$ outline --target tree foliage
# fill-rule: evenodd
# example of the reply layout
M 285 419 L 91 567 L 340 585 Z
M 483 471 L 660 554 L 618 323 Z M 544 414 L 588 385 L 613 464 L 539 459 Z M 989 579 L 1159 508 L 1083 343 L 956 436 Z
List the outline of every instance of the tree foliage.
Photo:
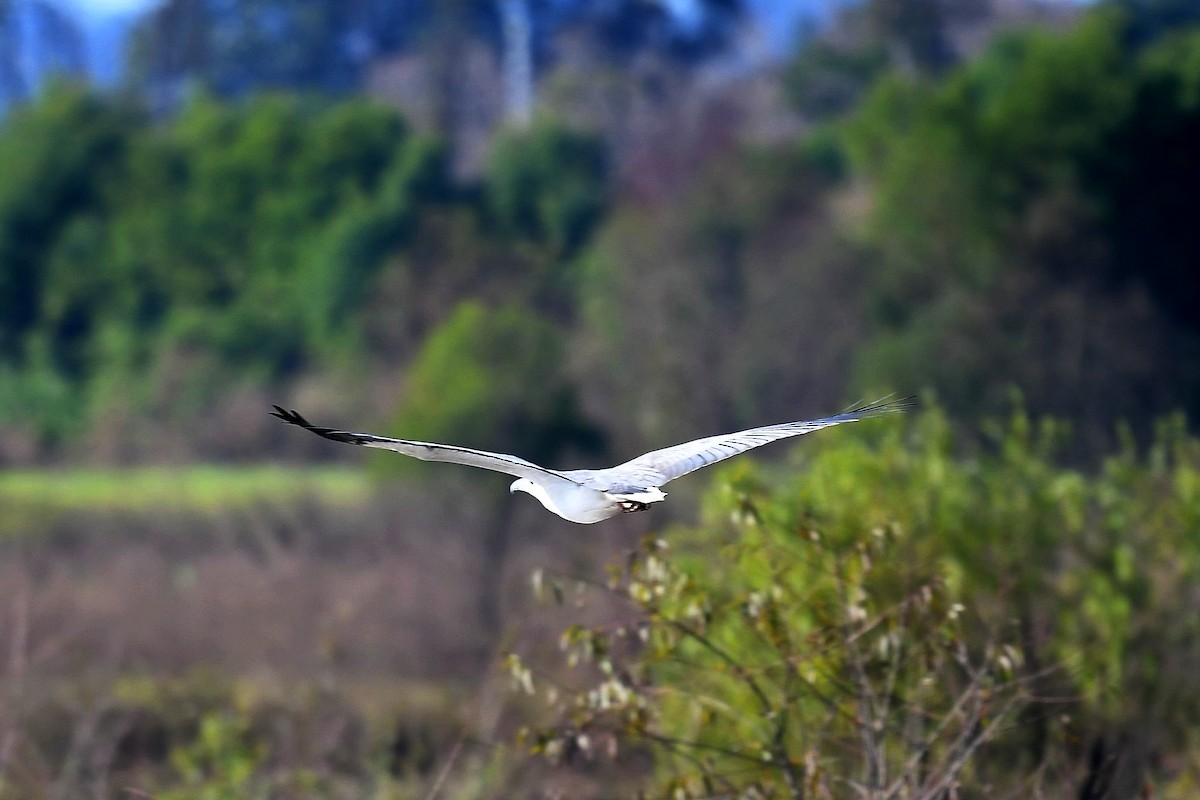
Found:
M 578 404 L 574 385 L 563 370 L 564 346 L 560 331 L 528 309 L 513 305 L 492 310 L 475 301 L 465 301 L 426 340 L 409 371 L 404 400 L 392 425 L 398 435 L 411 437 L 414 430 L 432 441 L 456 441 L 503 452 L 517 452 L 537 463 L 551 463 L 566 452 L 600 449 L 599 433 L 586 420 Z M 390 458 L 387 463 L 400 467 L 412 465 Z
M 543 119 L 526 130 L 514 130 L 503 133 L 494 144 L 486 172 L 489 207 L 499 223 L 515 238 L 549 251 L 551 258 L 558 260 L 572 256 L 584 242 L 603 210 L 606 201 L 607 165 L 603 144 L 595 137 L 566 127 L 552 119 Z
M 683 441 L 697 430 L 732 430 L 794 415 L 804 405 L 836 404 L 847 379 L 844 367 L 858 334 L 861 301 L 854 244 L 832 226 L 823 202 L 832 181 L 821 163 L 798 149 L 758 149 L 746 147 L 696 170 L 695 184 L 668 204 L 648 207 L 631 204 L 614 209 L 577 263 L 578 326 L 575 345 L 597 408 L 604 409 L 614 434 L 630 451 L 647 442 Z
M 321 352 L 324 335 L 356 306 L 373 272 L 411 226 L 418 206 L 435 196 L 431 174 L 439 171 L 436 151 L 411 135 L 395 113 L 362 101 L 333 107 L 277 96 L 245 107 L 224 106 L 202 96 L 166 127 L 156 127 L 135 108 L 65 87 L 13 115 L 0 133 L 0 152 L 8 151 L 12 166 L 0 178 L 0 350 L 10 384 L 47 371 L 85 396 L 113 375 L 131 376 L 181 348 L 209 352 L 235 369 L 267 376 L 285 373 Z M 345 217 L 368 205 L 376 228 L 387 226 L 389 235 L 368 254 L 348 254 L 328 242 L 350 226 Z M 85 419 L 78 409 L 15 401 L 1 415 L 37 414 L 48 432 L 65 418 Z M 153 384 L 142 380 L 139 388 L 154 394 Z M 27 392 L 15 386 L 9 396 L 22 397 Z
M 1190 369 L 1178 372 L 1168 364 L 1186 363 L 1200 345 L 1194 315 L 1184 321 L 1179 310 L 1197 292 L 1194 272 L 1181 267 L 1200 255 L 1194 227 L 1184 221 L 1190 188 L 1200 177 L 1194 150 L 1184 143 L 1200 130 L 1188 87 L 1194 85 L 1200 39 L 1185 31 L 1139 47 L 1130 44 L 1131 19 L 1110 10 L 1092 13 L 1066 35 L 1029 31 L 1002 39 L 983 56 L 932 85 L 893 77 L 880 81 L 846 129 L 846 146 L 857 173 L 871 182 L 874 200 L 869 226 L 878 268 L 871 287 L 876 334 L 859 359 L 863 382 L 887 384 L 904 376 L 938 388 L 954 410 L 1000 406 L 1007 390 L 997 383 L 963 377 L 997 371 L 1022 388 L 1033 406 L 1077 419 L 1150 418 L 1181 404 L 1190 407 L 1197 375 Z

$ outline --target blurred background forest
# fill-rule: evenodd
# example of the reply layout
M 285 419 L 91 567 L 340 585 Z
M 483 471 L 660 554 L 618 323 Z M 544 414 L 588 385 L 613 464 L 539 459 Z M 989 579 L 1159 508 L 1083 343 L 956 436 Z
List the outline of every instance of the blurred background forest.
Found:
M 1200 782 L 1200 450 L 1189 426 L 1200 410 L 1200 5 L 1192 0 L 843 0 L 839 2 L 483 0 L 181 0 L 136 4 L 0 0 L 0 797 L 613 797 L 644 789 L 666 796 L 942 797 L 954 785 L 965 796 L 1196 797 Z M 276 402 L 324 424 L 513 452 L 551 466 L 600 465 L 700 435 L 829 413 L 893 390 L 923 398 L 912 419 L 819 433 L 786 447 L 672 487 L 672 504 L 586 531 L 550 518 L 495 477 L 372 457 L 284 428 L 265 413 Z M 663 699 L 732 664 L 760 682 L 714 684 L 704 709 Z M 613 656 L 606 631 L 630 614 L 669 629 Z M 629 550 L 626 595 L 592 598 L 581 588 Z M 527 581 L 533 568 L 584 579 L 552 583 L 561 608 L 536 607 Z M 840 716 L 792 705 L 799 674 Z M 758 731 L 731 711 L 774 698 L 755 714 L 794 723 Z M 591 696 L 565 689 L 589 668 L 617 683 Z M 910 634 L 913 652 L 961 652 L 959 662 L 891 657 Z M 886 740 L 837 728 L 877 713 Z M 922 702 L 963 726 L 961 742 L 928 720 Z M 681 761 L 660 746 L 686 740 L 709 748 Z M 561 642 L 595 664 L 565 667 L 553 653 Z M 636 544 L 648 532 L 664 535 L 670 555 Z M 969 666 L 1001 652 L 1004 673 Z M 610 734 L 618 767 L 594 750 Z M 761 657 L 789 668 L 748 674 Z M 534 671 L 558 685 L 545 698 Z

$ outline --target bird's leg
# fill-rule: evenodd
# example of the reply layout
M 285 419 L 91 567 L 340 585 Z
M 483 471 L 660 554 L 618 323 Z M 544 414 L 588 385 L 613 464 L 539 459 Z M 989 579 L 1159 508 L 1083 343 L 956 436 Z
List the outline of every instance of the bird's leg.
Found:
M 619 504 L 622 511 L 627 512 L 638 512 L 648 510 L 649 504 L 643 502 L 630 500 L 622 500 Z

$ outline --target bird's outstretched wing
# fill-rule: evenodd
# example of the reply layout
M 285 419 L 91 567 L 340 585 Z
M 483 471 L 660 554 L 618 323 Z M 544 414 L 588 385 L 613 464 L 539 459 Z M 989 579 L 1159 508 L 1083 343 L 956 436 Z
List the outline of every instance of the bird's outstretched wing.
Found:
M 511 455 L 496 453 L 457 446 L 399 439 L 317 426 L 310 423 L 296 411 L 275 406 L 272 415 L 286 422 L 306 429 L 322 437 L 334 441 L 388 450 L 422 460 L 454 463 L 486 469 L 532 480 L 543 484 L 558 480 L 578 485 L 578 482 L 556 471 L 545 468 Z
M 823 418 L 772 425 L 700 439 L 647 453 L 605 472 L 632 484 L 660 486 L 672 480 L 704 467 L 774 441 L 804 434 L 824 428 L 880 415 L 902 411 L 911 405 L 912 397 L 896 400 L 885 400 L 857 407 L 839 414 Z

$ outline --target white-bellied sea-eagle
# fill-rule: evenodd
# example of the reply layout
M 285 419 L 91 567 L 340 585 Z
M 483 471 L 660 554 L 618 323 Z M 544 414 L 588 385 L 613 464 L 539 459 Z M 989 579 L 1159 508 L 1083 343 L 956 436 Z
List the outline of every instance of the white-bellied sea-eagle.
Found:
M 518 477 L 510 486 L 510 492 L 523 491 L 535 496 L 548 511 L 576 523 L 595 523 L 621 513 L 641 511 L 666 498 L 661 487 L 672 480 L 709 465 L 776 440 L 797 436 L 840 424 L 904 410 L 909 404 L 909 399 L 877 401 L 828 417 L 765 426 L 696 440 L 647 453 L 613 468 L 590 470 L 551 470 L 514 456 L 457 446 L 392 438 L 315 426 L 295 411 L 276 406 L 272 415 L 330 440 L 388 450 L 426 461 L 441 461 L 483 468 Z

